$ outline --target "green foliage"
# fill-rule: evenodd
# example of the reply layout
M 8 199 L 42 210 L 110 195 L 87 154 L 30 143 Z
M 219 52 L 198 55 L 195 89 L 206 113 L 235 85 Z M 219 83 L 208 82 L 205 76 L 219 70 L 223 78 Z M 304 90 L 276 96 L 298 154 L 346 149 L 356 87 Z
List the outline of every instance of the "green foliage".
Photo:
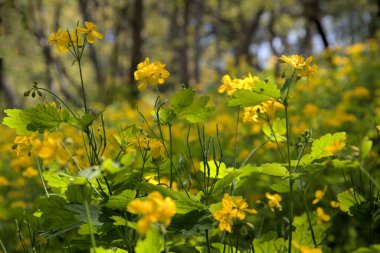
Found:
M 333 153 L 326 151 L 326 148 L 332 145 L 337 142 L 343 142 L 347 139 L 347 134 L 344 132 L 337 132 L 339 133 L 329 134 L 329 133 L 313 141 L 311 149 L 311 153 L 306 155 L 302 157 L 300 164 L 302 165 L 306 165 L 312 163 L 314 160 L 326 157 L 332 156 L 334 154 Z
M 287 248 L 285 246 L 285 240 L 282 238 L 278 238 L 276 234 L 276 232 L 272 231 L 268 233 L 263 235 L 259 238 L 254 240 L 253 243 L 255 251 L 255 252 L 262 253 L 283 253 L 287 252 Z
M 276 100 L 280 95 L 280 91 L 275 83 L 269 82 L 267 83 L 263 81 L 259 81 L 255 86 L 255 87 L 250 90 L 245 89 L 239 90 L 234 93 L 233 98 L 229 100 L 228 105 L 231 106 L 240 106 L 244 107 L 253 106 L 257 105 L 269 99 L 272 100 Z
M 359 204 L 363 201 L 365 200 L 364 197 L 357 192 L 356 192 L 351 188 L 349 189 L 338 194 L 337 193 L 337 198 L 340 204 L 340 207 L 342 211 L 347 212 L 351 215 L 352 215 L 350 208 L 354 206 L 355 204 Z
M 136 253 L 148 253 L 146 252 L 153 253 L 160 253 L 164 249 L 164 245 L 162 237 L 156 229 L 149 229 L 144 239 L 142 239 L 138 240 L 135 250 Z

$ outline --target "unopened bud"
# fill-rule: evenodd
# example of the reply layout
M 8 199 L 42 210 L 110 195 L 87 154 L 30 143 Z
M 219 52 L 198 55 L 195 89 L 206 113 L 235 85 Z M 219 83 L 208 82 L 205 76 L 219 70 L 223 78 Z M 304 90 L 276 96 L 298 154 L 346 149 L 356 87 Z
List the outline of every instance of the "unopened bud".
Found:
M 31 91 L 32 90 L 27 90 L 29 91 L 24 92 L 24 96 L 27 97 L 30 95 Z

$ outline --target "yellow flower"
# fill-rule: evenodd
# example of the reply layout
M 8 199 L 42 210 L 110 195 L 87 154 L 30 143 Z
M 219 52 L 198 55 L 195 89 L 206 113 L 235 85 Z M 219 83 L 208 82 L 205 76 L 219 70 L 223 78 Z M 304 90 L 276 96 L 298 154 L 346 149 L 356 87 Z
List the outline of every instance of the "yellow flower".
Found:
M 6 186 L 10 183 L 9 182 L 5 177 L 1 176 L 0 177 L 0 186 Z
M 337 201 L 332 200 L 331 202 L 330 200 L 330 206 L 334 208 L 338 208 L 340 205 L 341 204 Z
M 370 96 L 370 92 L 369 91 L 366 87 L 362 86 L 359 86 L 354 89 L 352 94 L 357 97 L 362 98 L 368 97 Z
M 331 218 L 330 215 L 324 213 L 323 209 L 320 207 L 319 206 L 316 210 L 317 214 L 317 224 L 323 224 L 321 223 L 326 222 L 330 221 Z
M 235 89 L 232 83 L 231 79 L 229 75 L 224 75 L 221 81 L 222 83 L 220 87 L 219 85 L 218 92 L 221 93 L 227 92 L 228 97 L 229 96 L 232 96 L 235 91 Z
M 302 253 L 323 253 L 321 249 L 319 248 L 311 248 L 307 246 L 301 245 L 296 241 L 294 240 L 292 240 L 292 244 L 294 248 L 298 250 Z
M 316 65 L 310 65 L 311 62 L 313 58 L 311 55 L 310 57 L 308 57 L 305 63 L 305 65 L 302 69 L 298 75 L 301 77 L 306 77 L 308 82 L 317 74 L 318 70 L 318 66 Z
M 282 198 L 279 194 L 275 194 L 271 195 L 268 191 L 265 195 L 268 200 L 269 198 L 268 206 L 274 208 L 278 208 L 280 211 L 282 208 L 281 203 L 280 203 L 282 199 Z
M 160 85 L 164 84 L 165 79 L 169 77 L 170 73 L 165 69 L 165 64 L 160 63 L 162 62 L 158 62 L 150 63 L 148 56 L 145 60 L 137 65 L 137 69 L 134 73 L 134 77 L 137 82 L 138 80 L 138 89 L 142 91 L 146 89 L 147 84 L 149 84 L 153 86 L 158 84 Z
M 296 69 L 302 69 L 306 64 L 303 57 L 299 55 L 293 55 L 289 57 L 289 56 L 282 55 L 282 56 L 283 57 L 279 58 L 280 62 L 286 63 L 290 65 Z
M 243 122 L 247 122 L 251 121 L 256 122 L 262 122 L 270 120 L 274 116 L 276 111 L 284 108 L 284 105 L 274 100 L 267 100 L 258 105 L 251 107 L 245 107 L 244 109 Z
M 69 51 L 69 43 L 70 39 L 69 35 L 67 31 L 63 31 L 60 29 L 58 29 L 56 33 L 51 33 L 48 38 L 48 41 L 51 45 L 55 45 L 60 53 L 65 53 Z
M 326 187 L 323 191 L 321 190 L 317 190 L 315 193 L 315 198 L 312 202 L 313 205 L 314 203 L 314 205 L 318 203 L 324 196 L 327 189 Z
M 160 156 L 164 158 L 166 155 L 164 147 L 160 140 L 156 139 L 150 139 L 149 144 L 150 149 L 152 157 L 156 159 L 160 157 Z
M 254 209 L 248 209 L 248 204 L 241 198 L 243 197 L 238 197 L 230 196 L 229 194 L 225 194 L 223 199 L 222 202 L 223 208 L 213 213 L 214 218 L 219 221 L 219 229 L 222 231 L 232 232 L 232 229 L 233 219 L 238 219 L 242 220 L 245 218 L 246 212 L 254 214 L 258 212 Z
M 100 32 L 96 31 L 96 26 L 94 23 L 88 22 L 86 20 L 85 24 L 86 28 L 79 27 L 78 26 L 77 31 L 81 33 L 86 34 L 86 40 L 90 43 L 95 43 L 96 39 L 95 38 L 99 39 L 103 39 L 103 35 Z
M 16 136 L 12 148 L 16 153 L 17 156 L 19 156 L 23 157 L 27 155 L 30 156 L 30 152 L 32 147 L 32 141 L 34 137 L 32 136 Z
M 21 174 L 25 177 L 29 177 L 27 178 L 33 177 L 37 175 L 38 175 L 38 170 L 34 169 L 34 168 L 30 166 Z
M 307 116 L 314 116 L 318 111 L 318 107 L 315 105 L 311 103 L 309 103 L 305 105 L 303 109 L 303 113 Z
M 148 196 L 146 200 L 141 200 L 137 199 L 130 202 L 127 208 L 129 212 L 142 216 L 137 225 L 137 232 L 141 235 L 145 235 L 149 228 L 151 224 L 158 222 L 162 224 L 166 227 L 170 225 L 171 219 L 176 213 L 176 207 L 174 202 L 171 198 L 167 197 L 164 199 L 162 195 L 158 192 L 151 192 Z

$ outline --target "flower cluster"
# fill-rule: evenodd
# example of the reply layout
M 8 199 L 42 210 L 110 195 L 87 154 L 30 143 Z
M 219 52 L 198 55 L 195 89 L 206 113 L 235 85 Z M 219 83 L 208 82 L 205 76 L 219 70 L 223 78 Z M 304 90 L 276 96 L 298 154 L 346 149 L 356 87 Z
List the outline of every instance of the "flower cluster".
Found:
M 159 61 L 151 63 L 150 62 L 149 58 L 147 57 L 144 62 L 142 62 L 137 65 L 137 69 L 134 73 L 134 77 L 137 82 L 138 80 L 138 89 L 142 91 L 146 89 L 148 83 L 149 84 L 153 86 L 154 86 L 158 84 L 160 85 L 164 84 L 166 78 L 168 78 L 170 74 L 165 68 L 165 64 L 163 64 Z
M 258 212 L 254 209 L 248 209 L 248 205 L 242 197 L 238 197 L 230 196 L 229 194 L 225 194 L 222 202 L 223 208 L 213 213 L 214 218 L 219 222 L 219 229 L 222 231 L 227 231 L 232 234 L 232 227 L 234 219 L 244 220 L 245 216 L 246 216 L 245 212 L 255 214 Z
M 282 199 L 282 198 L 279 194 L 275 194 L 271 195 L 268 191 L 265 195 L 268 200 L 269 200 L 268 203 L 269 207 L 274 208 L 276 208 L 281 211 L 282 209 L 281 203 L 280 203 Z
M 274 116 L 276 111 L 280 109 L 284 109 L 284 105 L 281 103 L 277 101 L 273 100 L 267 100 L 258 105 L 250 107 L 246 107 L 244 108 L 244 112 L 243 121 L 246 122 L 267 122 L 271 120 Z
M 82 46 L 84 42 L 95 43 L 97 39 L 102 39 L 103 35 L 96 30 L 96 25 L 90 22 L 85 21 L 85 28 L 81 27 L 76 27 L 71 31 L 63 31 L 60 27 L 56 33 L 51 33 L 48 38 L 49 43 L 57 48 L 59 52 L 64 53 L 70 52 L 70 47 L 75 45 Z M 80 36 L 80 34 L 86 35 L 84 37 Z
M 318 66 L 316 65 L 311 65 L 313 58 L 312 56 L 308 57 L 305 61 L 303 57 L 299 55 L 295 55 L 289 56 L 282 55 L 282 57 L 278 59 L 281 61 L 279 62 L 286 63 L 294 69 L 299 71 L 298 76 L 301 77 L 306 77 L 308 82 L 309 81 L 317 74 L 318 70 Z
M 254 87 L 256 83 L 260 80 L 257 76 L 252 76 L 250 73 L 248 76 L 242 79 L 235 78 L 233 79 L 228 75 L 224 75 L 221 81 L 221 84 L 218 90 L 219 93 L 223 93 L 226 92 L 228 96 L 232 96 L 236 90 L 245 89 L 250 89 Z
M 130 202 L 127 207 L 129 212 L 142 216 L 137 225 L 137 232 L 141 235 L 145 235 L 149 229 L 151 225 L 157 222 L 161 223 L 166 227 L 170 225 L 171 219 L 176 213 L 176 206 L 174 202 L 171 198 L 167 197 L 164 199 L 162 195 L 158 192 L 152 192 L 148 195 L 146 200 L 141 200 L 137 199 Z

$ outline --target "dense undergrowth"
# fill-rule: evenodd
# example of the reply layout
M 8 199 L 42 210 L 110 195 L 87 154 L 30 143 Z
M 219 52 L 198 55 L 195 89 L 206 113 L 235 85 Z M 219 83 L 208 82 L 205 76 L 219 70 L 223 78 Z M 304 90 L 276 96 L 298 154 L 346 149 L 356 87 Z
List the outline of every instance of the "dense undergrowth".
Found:
M 7 109 L 3 122 L 0 146 L 2 157 L 0 165 L 0 230 L 1 248 L 7 252 L 253 252 L 380 252 L 379 161 L 379 128 L 376 121 L 380 116 L 379 40 L 375 39 L 346 48 L 332 49 L 317 59 L 318 68 L 312 57 L 284 56 L 280 57 L 280 77 L 264 73 L 248 73 L 245 66 L 230 66 L 218 85 L 206 94 L 189 88 L 179 88 L 171 94 L 160 92 L 160 88 L 171 75 L 159 61 L 151 62 L 148 58 L 137 67 L 135 78 L 143 94 L 135 109 L 120 101 L 106 108 L 94 107 L 82 76 L 82 55 L 86 53 L 86 46 L 103 37 L 94 24 L 86 22 L 84 27 L 77 28 L 72 32 L 60 30 L 50 35 L 49 41 L 59 52 L 72 54 L 81 77 L 83 108 L 75 108 L 37 82 L 23 95 L 35 100 L 36 106 L 24 109 Z

